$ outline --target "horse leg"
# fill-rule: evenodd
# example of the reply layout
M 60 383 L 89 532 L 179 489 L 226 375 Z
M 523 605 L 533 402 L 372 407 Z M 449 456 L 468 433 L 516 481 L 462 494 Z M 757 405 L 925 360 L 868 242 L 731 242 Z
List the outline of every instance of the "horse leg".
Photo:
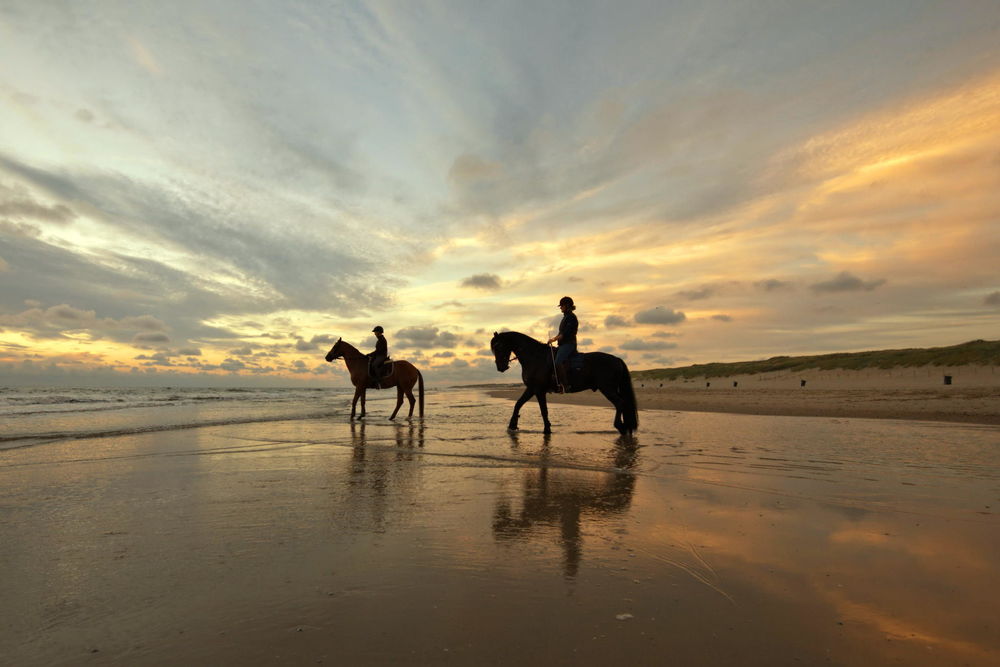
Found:
M 536 394 L 544 426 L 543 431 L 544 434 L 551 434 L 551 425 L 548 416 L 547 402 L 545 390 L 543 388 L 538 390 L 537 394 Z
M 389 419 L 394 420 L 402 404 L 403 400 L 403 391 L 402 387 L 397 385 L 397 403 Z
M 512 415 L 508 425 L 508 430 L 513 431 L 518 429 L 518 425 L 519 413 L 522 407 L 534 394 L 534 388 L 526 388 L 521 397 L 516 401 Z
M 361 408 L 361 412 L 358 419 L 364 419 L 366 412 L 366 388 L 362 387 L 360 390 L 361 394 L 360 396 Z
M 621 405 L 617 391 L 610 390 L 602 387 L 600 390 L 607 400 L 609 400 L 614 406 L 616 411 L 613 425 L 620 433 L 624 433 L 623 411 Z
M 360 387 L 354 387 L 354 399 L 351 403 L 351 421 L 354 421 L 354 413 L 357 409 L 358 405 L 358 399 L 361 398 L 361 391 L 362 391 Z M 361 416 L 363 417 L 365 413 L 364 403 L 362 404 L 361 411 Z
M 412 419 L 414 409 L 416 400 L 412 392 L 412 385 L 405 390 L 405 394 L 409 403 L 409 408 L 408 419 Z

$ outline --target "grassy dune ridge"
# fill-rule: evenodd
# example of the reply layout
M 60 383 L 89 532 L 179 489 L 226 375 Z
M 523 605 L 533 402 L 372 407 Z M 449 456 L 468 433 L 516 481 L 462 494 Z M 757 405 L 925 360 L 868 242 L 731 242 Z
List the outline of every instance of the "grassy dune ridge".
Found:
M 671 380 L 701 377 L 722 377 L 738 375 L 748 375 L 778 371 L 798 371 L 810 369 L 835 370 L 888 369 L 898 367 L 942 366 L 951 367 L 970 365 L 1000 365 L 1000 341 L 976 340 L 948 347 L 883 350 L 790 357 L 778 356 L 763 360 L 741 362 L 697 364 L 684 367 L 635 371 L 631 373 L 634 380 Z

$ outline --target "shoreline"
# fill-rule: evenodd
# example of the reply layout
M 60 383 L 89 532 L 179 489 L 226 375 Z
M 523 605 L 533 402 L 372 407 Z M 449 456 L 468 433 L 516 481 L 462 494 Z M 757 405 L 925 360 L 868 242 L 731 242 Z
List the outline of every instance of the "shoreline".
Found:
M 812 371 L 804 373 L 781 373 L 668 381 L 637 379 L 633 382 L 639 409 L 767 415 L 910 420 L 1000 425 L 1000 375 L 991 367 L 970 366 L 945 369 L 935 368 L 852 371 Z M 584 391 L 571 394 L 548 394 L 551 403 L 599 406 L 611 406 L 599 392 Z M 506 387 L 486 390 L 490 396 L 515 400 L 524 389 Z M 950 375 L 953 384 L 943 385 L 943 375 Z

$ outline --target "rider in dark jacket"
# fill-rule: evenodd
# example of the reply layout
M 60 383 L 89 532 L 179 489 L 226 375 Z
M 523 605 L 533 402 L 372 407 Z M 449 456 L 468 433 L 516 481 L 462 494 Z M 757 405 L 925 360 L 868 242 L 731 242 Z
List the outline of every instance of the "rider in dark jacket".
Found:
M 559 307 L 563 314 L 557 335 L 549 339 L 548 343 L 557 342 L 558 346 L 555 358 L 555 370 L 558 387 L 557 391 L 563 392 L 567 388 L 568 362 L 572 354 L 577 352 L 577 334 L 579 326 L 577 317 L 573 312 L 576 308 L 572 298 L 565 295 L 559 302 Z
M 381 369 L 388 357 L 388 350 L 387 341 L 384 335 L 382 326 L 375 326 L 372 331 L 376 336 L 376 343 L 375 350 L 368 355 L 371 359 L 371 366 L 373 379 L 377 387 L 379 386 L 379 379 L 381 376 Z

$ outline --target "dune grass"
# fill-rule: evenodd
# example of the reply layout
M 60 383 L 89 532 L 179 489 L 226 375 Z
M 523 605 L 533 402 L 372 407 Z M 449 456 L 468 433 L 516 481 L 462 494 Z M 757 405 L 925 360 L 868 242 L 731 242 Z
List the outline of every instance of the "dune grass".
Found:
M 1000 341 L 975 340 L 947 347 L 868 351 L 792 357 L 780 356 L 764 360 L 739 362 L 698 364 L 684 367 L 635 371 L 631 373 L 635 380 L 670 380 L 699 377 L 720 377 L 781 371 L 799 371 L 809 369 L 832 370 L 838 369 L 855 370 L 872 368 L 887 369 L 898 367 L 982 365 L 1000 365 Z

